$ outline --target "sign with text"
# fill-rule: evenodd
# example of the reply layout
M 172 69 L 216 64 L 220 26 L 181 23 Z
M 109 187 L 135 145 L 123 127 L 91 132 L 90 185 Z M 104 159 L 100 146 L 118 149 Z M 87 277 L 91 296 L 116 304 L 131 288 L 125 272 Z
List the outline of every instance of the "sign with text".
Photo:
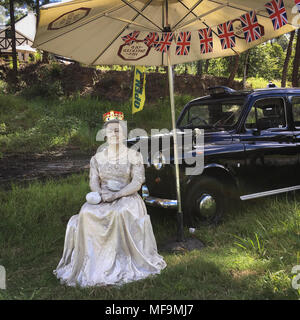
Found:
M 145 67 L 140 66 L 136 66 L 135 68 L 134 75 L 133 89 L 132 106 L 132 113 L 135 113 L 142 110 L 144 106 L 145 100 L 145 86 L 146 80 Z

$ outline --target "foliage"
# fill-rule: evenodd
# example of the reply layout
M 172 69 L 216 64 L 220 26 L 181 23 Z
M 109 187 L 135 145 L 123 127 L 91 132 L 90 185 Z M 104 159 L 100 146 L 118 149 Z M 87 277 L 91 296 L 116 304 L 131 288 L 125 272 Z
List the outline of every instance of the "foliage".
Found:
M 279 79 L 281 78 L 282 69 L 285 57 L 282 47 L 277 43 L 271 43 L 269 42 L 253 48 L 250 50 L 249 61 L 250 68 L 249 69 L 248 76 L 257 77 L 262 77 L 268 80 Z M 242 70 L 240 70 L 240 75 L 242 75 Z
M 21 94 L 25 97 L 29 99 L 34 97 L 55 98 L 63 95 L 63 89 L 59 77 L 62 73 L 62 71 L 59 64 L 55 63 L 48 64 L 50 65 L 45 65 L 41 68 L 39 73 L 38 73 L 36 81 L 29 86 L 24 83 L 23 89 L 21 83 Z
M 69 145 L 76 146 L 83 151 L 89 151 L 96 150 L 99 143 L 95 140 L 97 132 L 103 125 L 102 118 L 102 114 L 116 107 L 110 102 L 95 98 L 75 96 L 73 98 L 49 100 L 37 97 L 34 99 L 26 100 L 22 96 L 4 95 L 0 95 L 0 117 L 1 121 L 0 142 L 0 150 L 3 154 L 11 152 L 16 153 L 41 152 L 52 150 L 55 148 Z M 132 115 L 131 110 L 131 101 L 119 105 L 118 110 L 123 111 L 128 122 L 128 130 L 138 127 L 144 129 L 150 134 L 152 128 L 162 129 L 163 128 L 171 129 L 170 103 L 168 98 L 164 99 L 158 99 L 156 103 L 145 106 L 143 111 Z M 175 96 L 175 102 L 177 107 L 176 116 L 178 116 L 184 105 L 193 98 L 190 96 Z
M 7 83 L 5 81 L 1 80 L 0 81 L 0 92 L 6 92 L 7 88 Z
M 38 120 L 34 126 L 26 130 L 20 129 L 15 132 L 0 136 L 0 140 L 3 152 L 18 153 L 26 152 L 26 153 L 46 151 L 67 144 L 71 138 L 77 131 L 80 125 L 79 120 L 74 117 L 70 116 L 63 119 L 58 119 L 53 116 L 44 116 Z
M 35 1 L 33 0 L 13 0 L 14 4 L 15 12 L 15 19 L 18 19 L 24 16 L 23 9 L 24 5 L 28 6 L 29 8 L 33 8 L 35 4 Z M 0 7 L 1 5 L 3 9 L 4 8 L 6 15 L 8 15 L 9 8 L 9 4 L 11 0 L 0 0 Z M 10 22 L 9 18 L 6 22 L 9 23 L 11 23 Z
M 285 57 L 285 51 L 287 47 L 288 37 L 285 35 L 275 40 L 264 43 L 250 49 L 247 77 L 260 77 L 268 80 L 281 79 L 282 70 Z M 229 75 L 231 64 L 231 57 L 224 57 L 222 58 L 210 59 L 208 74 L 219 76 L 228 77 Z M 246 51 L 240 55 L 239 69 L 238 70 L 237 77 L 241 78 L 243 76 L 246 53 Z M 196 73 L 196 62 L 189 64 L 191 69 L 191 73 Z M 288 74 L 290 79 L 292 71 L 290 67 Z
M 261 77 L 251 77 L 247 78 L 247 85 L 254 89 L 266 88 L 268 83 L 269 83 L 269 80 L 266 79 Z M 282 86 L 281 85 L 281 82 L 278 78 L 278 80 L 272 80 L 272 84 L 273 83 L 278 87 Z M 242 81 L 242 78 L 235 78 L 235 80 L 239 80 Z M 288 84 L 286 85 L 291 86 L 291 83 L 289 82 L 286 83 Z

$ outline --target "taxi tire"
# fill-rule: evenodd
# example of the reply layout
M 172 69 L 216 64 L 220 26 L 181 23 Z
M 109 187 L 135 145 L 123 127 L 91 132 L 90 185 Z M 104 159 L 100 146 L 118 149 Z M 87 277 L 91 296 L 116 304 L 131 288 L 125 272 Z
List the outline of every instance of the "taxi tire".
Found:
M 194 226 L 200 223 L 202 225 L 216 225 L 221 222 L 224 215 L 225 207 L 224 185 L 215 178 L 207 176 L 203 176 L 192 185 L 190 190 L 187 191 L 187 195 L 185 199 L 184 206 L 184 220 L 186 225 L 190 226 Z M 215 214 L 208 218 L 202 215 L 197 202 L 203 194 L 207 194 L 211 195 L 214 199 L 216 203 L 216 209 Z

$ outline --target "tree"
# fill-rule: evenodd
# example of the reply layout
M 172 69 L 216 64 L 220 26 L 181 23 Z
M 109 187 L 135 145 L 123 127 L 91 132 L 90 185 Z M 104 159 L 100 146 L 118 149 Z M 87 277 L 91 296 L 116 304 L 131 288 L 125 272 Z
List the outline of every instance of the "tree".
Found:
M 208 58 L 206 61 L 204 71 L 206 75 L 208 72 L 209 65 L 210 61 Z
M 293 63 L 292 80 L 292 86 L 294 87 L 298 87 L 299 85 L 299 74 L 300 56 L 300 29 L 298 29 L 297 36 L 296 46 L 294 59 Z
M 243 77 L 243 88 L 247 87 L 246 86 L 246 82 L 248 74 L 249 64 L 249 58 L 250 50 L 249 48 L 246 52 L 245 63 L 244 61 Z
M 40 17 L 40 5 L 39 0 L 35 0 L 35 5 L 34 5 L 36 13 L 37 23 L 37 25 Z
M 0 5 L 4 8 L 9 12 L 10 22 L 10 26 L 11 46 L 12 50 L 13 68 L 13 73 L 12 77 L 16 84 L 17 80 L 17 71 L 18 67 L 17 62 L 16 41 L 15 25 L 16 19 L 16 12 L 18 8 L 24 6 L 25 4 L 29 6 L 31 8 L 34 2 L 33 0 L 0 0 Z
M 232 57 L 232 66 L 229 78 L 228 79 L 228 84 L 226 84 L 230 87 L 232 87 L 235 75 L 236 75 L 239 65 L 240 56 L 238 55 L 234 55 L 236 56 Z
M 43 51 L 42 62 L 45 63 L 49 63 L 49 53 L 47 51 Z M 43 5 L 49 4 L 50 0 L 44 0 Z
M 248 58 L 249 60 L 247 66 L 247 77 L 261 77 L 268 80 L 281 79 L 282 74 L 282 70 L 284 62 L 285 56 L 284 52 L 281 46 L 276 42 L 273 43 L 267 42 L 252 48 L 251 49 Z M 247 57 L 247 51 L 240 54 L 240 59 L 237 73 L 239 77 L 244 77 L 244 71 L 245 61 Z
M 293 31 L 290 33 L 290 37 L 287 49 L 286 56 L 283 67 L 282 74 L 281 87 L 286 87 L 287 74 L 288 68 L 289 63 L 292 51 L 292 47 L 295 33 L 295 31 Z
M 16 83 L 17 79 L 17 60 L 16 43 L 15 24 L 15 18 L 14 1 L 12 0 L 10 0 L 9 3 L 10 22 L 11 30 L 11 44 L 12 50 L 13 68 L 13 79 Z
M 198 60 L 197 63 L 197 75 L 201 76 L 202 74 L 202 66 L 203 64 L 202 60 Z
M 15 5 L 13 0 L 0 0 L 0 5 L 8 11 L 10 20 L 10 30 L 9 34 L 11 39 L 12 56 L 13 64 L 13 80 L 16 81 L 17 73 L 17 58 L 16 45 L 15 26 Z
M 274 39 L 276 43 L 277 43 L 282 47 L 283 51 L 286 51 L 288 47 L 289 43 L 289 36 L 288 34 L 284 34 L 280 36 L 279 37 Z

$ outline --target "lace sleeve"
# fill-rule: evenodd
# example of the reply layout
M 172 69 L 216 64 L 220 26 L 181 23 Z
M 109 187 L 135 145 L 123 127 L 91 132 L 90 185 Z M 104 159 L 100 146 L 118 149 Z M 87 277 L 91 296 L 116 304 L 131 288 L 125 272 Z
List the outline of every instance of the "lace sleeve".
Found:
M 101 191 L 100 185 L 98 168 L 96 160 L 93 156 L 90 161 L 90 165 L 89 180 L 89 184 L 91 191 L 100 193 Z
M 132 179 L 130 183 L 118 192 L 119 197 L 122 197 L 130 195 L 140 190 L 141 187 L 145 180 L 145 171 L 143 163 L 143 159 L 140 153 L 138 153 L 137 156 L 137 161 L 134 162 L 136 163 L 131 164 L 131 179 Z

